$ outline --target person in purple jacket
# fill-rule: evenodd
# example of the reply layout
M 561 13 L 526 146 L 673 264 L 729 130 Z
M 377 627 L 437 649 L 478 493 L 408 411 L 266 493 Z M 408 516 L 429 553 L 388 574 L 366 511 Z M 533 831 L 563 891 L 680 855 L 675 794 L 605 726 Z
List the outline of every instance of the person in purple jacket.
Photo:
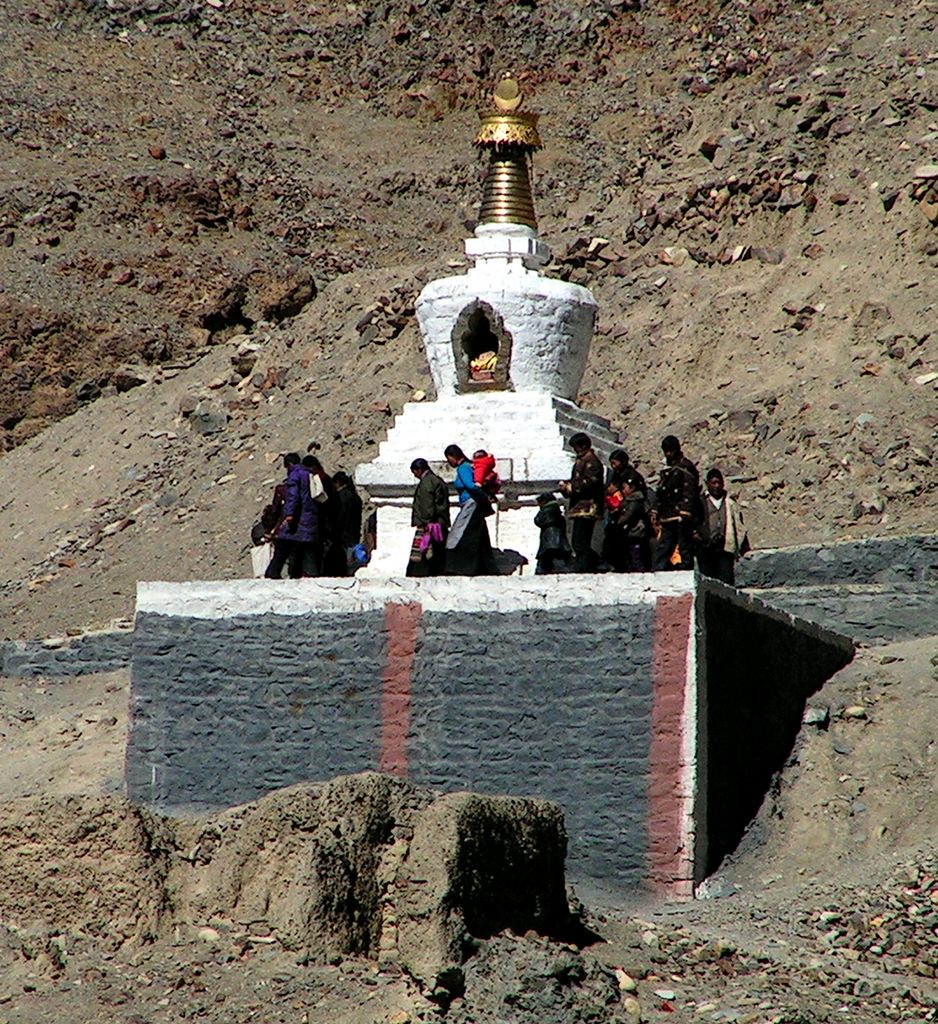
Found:
M 285 485 L 286 490 L 281 520 L 274 532 L 274 554 L 265 573 L 265 578 L 280 579 L 284 565 L 289 563 L 289 574 L 291 578 L 318 576 L 321 572 L 319 508 L 310 491 L 309 470 L 301 464 L 300 456 L 296 453 L 285 454 L 283 461 L 287 474 Z

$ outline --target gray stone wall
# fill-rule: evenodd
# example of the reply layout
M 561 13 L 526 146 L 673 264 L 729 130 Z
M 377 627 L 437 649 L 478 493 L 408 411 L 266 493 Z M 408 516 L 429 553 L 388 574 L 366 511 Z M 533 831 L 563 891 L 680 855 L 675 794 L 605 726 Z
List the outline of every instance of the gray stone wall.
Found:
M 698 675 L 698 771 L 700 798 L 697 810 L 698 847 L 697 852 L 698 881 L 715 870 L 724 856 L 734 850 L 769 789 L 774 775 L 784 767 L 799 731 L 807 698 L 853 658 L 854 644 L 846 637 L 765 606 L 722 585 L 702 580 L 698 592 L 699 624 L 705 658 Z
M 39 676 L 57 678 L 112 671 L 130 666 L 134 634 L 130 629 L 93 632 L 70 638 L 66 637 L 49 638 L 44 640 L 8 641 L 0 643 L 0 677 L 27 678 Z
M 752 592 L 767 603 L 865 643 L 885 643 L 938 633 L 938 599 L 934 585 L 938 578 L 938 535 L 874 538 L 824 545 L 809 545 L 757 552 L 737 562 L 737 585 Z
M 832 630 L 851 636 L 858 642 L 873 645 L 938 635 L 938 585 L 931 583 L 896 583 L 889 585 L 852 585 L 776 588 L 750 591 L 757 597 L 778 608 L 797 616 L 817 622 Z
M 594 878 L 619 887 L 640 884 L 645 868 L 653 603 L 506 612 L 424 612 L 411 675 L 410 724 L 407 754 L 410 778 L 441 790 L 537 796 L 558 801 L 564 811 L 570 836 L 569 869 L 573 878 Z M 137 618 L 126 782 L 131 798 L 168 811 L 239 804 L 290 783 L 377 768 L 381 741 L 383 672 L 388 646 L 380 611 L 351 611 L 347 614 L 261 615 L 208 619 L 140 613 Z
M 699 881 L 733 849 L 791 751 L 806 698 L 852 657 L 852 642 L 719 584 L 679 572 L 635 579 L 573 576 L 525 580 L 332 581 L 145 584 L 136 630 L 126 782 L 131 798 L 170 811 L 240 804 L 292 783 L 375 769 L 395 772 L 434 789 L 539 797 L 557 802 L 564 811 L 569 835 L 569 874 L 584 895 L 607 897 L 647 883 L 688 894 L 692 873 Z
M 139 613 L 136 622 L 126 774 L 129 797 L 161 809 L 214 808 L 244 803 L 282 786 L 375 768 L 385 642 L 380 611 L 345 615 L 322 613 L 312 616 L 262 614 L 221 619 L 201 619 Z
M 809 545 L 755 552 L 737 562 L 736 586 L 747 588 L 810 586 L 841 584 L 883 584 L 938 580 L 938 535 L 920 535 L 916 536 L 875 538 L 821 545 Z
M 646 874 L 649 750 L 651 731 L 653 605 L 589 607 L 561 611 L 526 611 L 503 614 L 427 614 L 424 619 L 420 658 L 415 668 L 411 768 L 414 781 L 440 789 L 523 794 L 557 801 L 564 810 L 570 837 L 571 866 L 615 886 L 640 884 Z

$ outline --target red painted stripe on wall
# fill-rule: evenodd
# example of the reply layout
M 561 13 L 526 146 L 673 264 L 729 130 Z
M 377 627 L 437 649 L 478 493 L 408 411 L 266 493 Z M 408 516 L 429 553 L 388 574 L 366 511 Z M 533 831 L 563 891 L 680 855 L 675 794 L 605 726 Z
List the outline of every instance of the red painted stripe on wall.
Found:
M 684 849 L 684 819 L 686 800 L 684 774 L 684 716 L 688 663 L 688 646 L 691 641 L 692 594 L 673 597 L 659 597 L 656 602 L 653 654 L 653 694 L 649 764 L 649 805 L 647 825 L 648 847 L 648 880 L 655 889 L 664 894 L 690 896 L 693 890 L 693 851 Z
M 412 671 L 423 610 L 419 602 L 389 603 L 385 605 L 385 629 L 387 637 L 387 655 L 384 669 L 381 702 L 380 746 L 379 765 L 380 771 L 405 777 L 408 773 L 407 739 L 410 727 Z

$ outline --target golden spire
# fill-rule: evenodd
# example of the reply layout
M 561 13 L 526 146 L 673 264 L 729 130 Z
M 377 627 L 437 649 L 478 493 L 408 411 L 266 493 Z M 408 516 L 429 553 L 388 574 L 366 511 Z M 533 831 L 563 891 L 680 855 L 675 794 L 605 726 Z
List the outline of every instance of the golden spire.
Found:
M 489 164 L 484 181 L 480 223 L 502 223 L 521 224 L 536 230 L 537 224 L 530 182 L 529 162 L 533 153 L 542 146 L 537 129 L 538 115 L 518 110 L 524 98 L 517 80 L 511 73 L 506 73 L 495 88 L 493 98 L 497 113 L 483 115 L 474 145 L 489 152 Z

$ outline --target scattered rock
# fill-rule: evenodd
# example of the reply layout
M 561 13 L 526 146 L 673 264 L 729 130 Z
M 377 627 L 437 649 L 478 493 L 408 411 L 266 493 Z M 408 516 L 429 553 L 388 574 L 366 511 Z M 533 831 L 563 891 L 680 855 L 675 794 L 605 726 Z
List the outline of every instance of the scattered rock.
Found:
M 75 394 L 77 401 L 84 403 L 93 401 L 101 397 L 101 389 L 96 381 L 86 381 L 77 387 Z
M 218 433 L 224 430 L 228 422 L 228 413 L 217 401 L 202 398 L 194 407 L 188 417 L 189 424 L 195 432 L 204 435 L 210 435 Z
M 819 729 L 827 729 L 830 722 L 830 709 L 826 706 L 814 706 L 806 708 L 803 720 L 806 725 L 812 725 Z
M 148 382 L 148 377 L 141 370 L 131 367 L 123 367 L 114 372 L 111 378 L 111 382 L 116 388 L 118 392 L 122 393 L 145 384 Z
M 243 378 L 248 377 L 252 372 L 260 354 L 261 345 L 247 336 L 240 336 L 231 340 L 239 342 L 237 350 L 231 357 L 232 364 L 236 372 Z
M 317 288 L 311 272 L 300 263 L 281 270 L 274 274 L 256 273 L 251 277 L 250 289 L 244 307 L 244 313 L 251 321 L 264 320 L 275 323 L 299 314 L 316 296 Z

